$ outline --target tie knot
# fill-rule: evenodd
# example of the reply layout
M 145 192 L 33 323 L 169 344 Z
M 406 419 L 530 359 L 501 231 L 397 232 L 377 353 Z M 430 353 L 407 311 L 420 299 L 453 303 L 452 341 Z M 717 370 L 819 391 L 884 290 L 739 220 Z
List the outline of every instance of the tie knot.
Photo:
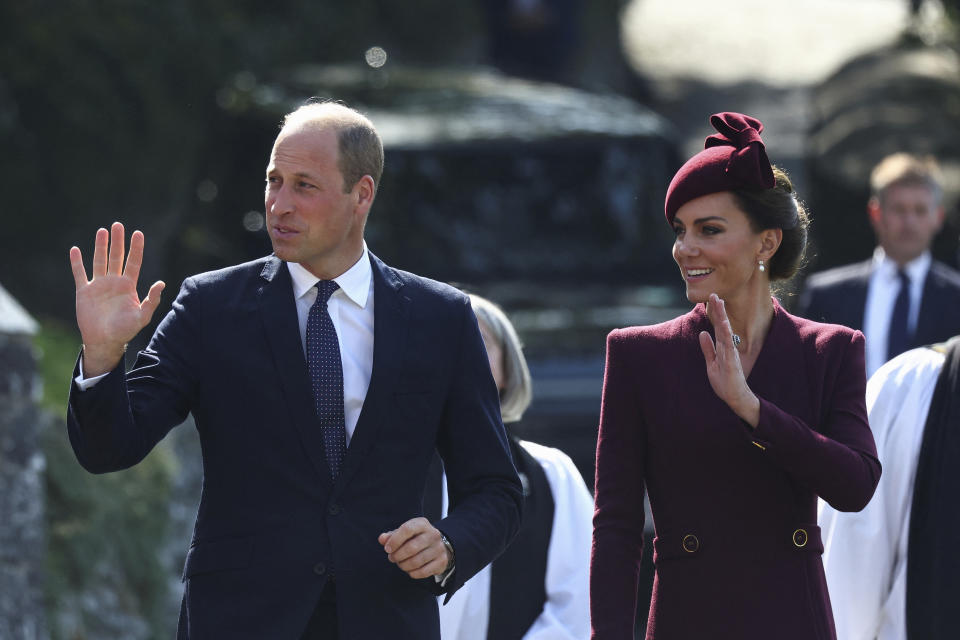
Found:
M 326 303 L 330 297 L 340 286 L 333 280 L 319 280 L 316 285 L 315 285 L 318 291 L 318 296 L 317 300 Z
M 904 269 L 898 269 L 897 276 L 898 280 L 902 287 L 910 287 L 910 277 Z

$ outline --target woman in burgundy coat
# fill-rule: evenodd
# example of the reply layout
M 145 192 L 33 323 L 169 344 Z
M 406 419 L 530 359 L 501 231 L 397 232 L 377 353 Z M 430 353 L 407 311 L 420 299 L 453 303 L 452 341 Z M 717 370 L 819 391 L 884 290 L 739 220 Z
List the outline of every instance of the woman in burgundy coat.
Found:
M 694 309 L 664 324 L 615 330 L 609 335 L 597 457 L 591 579 L 592 637 L 596 640 L 632 639 L 644 520 L 643 494 L 648 491 L 655 525 L 654 556 L 656 572 L 646 634 L 647 640 L 815 640 L 836 638 L 820 556 L 823 550 L 816 512 L 818 495 L 841 511 L 861 510 L 870 500 L 881 472 L 865 408 L 864 335 L 841 326 L 816 323 L 788 314 L 771 295 L 770 281 L 792 277 L 803 257 L 808 220 L 785 173 L 770 166 L 760 135 L 762 123 L 741 114 L 723 113 L 710 118 L 719 133 L 707 138 L 706 149 L 689 160 L 675 176 L 666 195 L 666 216 L 677 236 L 672 250 Z

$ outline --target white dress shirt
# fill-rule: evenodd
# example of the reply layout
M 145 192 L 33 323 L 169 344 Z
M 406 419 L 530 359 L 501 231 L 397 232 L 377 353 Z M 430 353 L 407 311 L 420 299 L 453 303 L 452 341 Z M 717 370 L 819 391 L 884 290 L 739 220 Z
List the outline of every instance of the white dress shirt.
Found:
M 582 640 L 590 636 L 589 603 L 589 565 L 592 531 L 593 500 L 579 472 L 569 457 L 560 450 L 521 440 L 521 446 L 535 458 L 543 468 L 554 499 L 554 513 L 548 553 L 545 581 L 546 601 L 542 612 L 524 636 L 524 640 Z M 486 640 L 489 620 L 491 565 L 487 565 L 461 587 L 445 606 L 440 607 L 441 637 L 445 640 Z M 443 514 L 447 509 L 446 481 L 444 477 Z
M 327 301 L 327 309 L 338 337 L 343 372 L 344 392 L 344 410 L 347 444 L 349 445 L 359 417 L 369 385 L 372 373 L 374 344 L 374 303 L 372 269 L 365 243 L 362 257 L 349 269 L 333 280 L 340 286 Z M 291 275 L 298 316 L 302 347 L 306 356 L 306 328 L 310 309 L 318 295 L 315 286 L 319 279 L 298 263 L 286 263 Z
M 369 385 L 372 373 L 374 342 L 374 303 L 372 270 L 367 247 L 364 242 L 363 252 L 359 260 L 348 270 L 334 279 L 340 288 L 332 294 L 327 303 L 327 308 L 338 337 L 344 380 L 344 412 L 347 442 L 348 446 L 355 429 Z M 315 286 L 319 279 L 298 263 L 286 263 L 291 276 L 298 317 L 302 348 L 306 358 L 306 328 L 309 311 L 318 294 Z M 81 358 L 81 374 L 74 380 L 80 390 L 87 390 L 108 374 L 88 378 L 83 378 Z
M 900 291 L 900 285 L 898 277 L 898 265 L 886 255 L 882 248 L 876 247 L 873 258 L 873 266 L 867 291 L 863 330 L 866 339 L 865 348 L 866 373 L 868 378 L 887 361 L 887 346 L 890 324 L 894 306 Z M 903 267 L 910 279 L 910 307 L 908 315 L 908 330 L 911 334 L 916 330 L 923 288 L 932 260 L 931 254 L 926 252 Z
M 840 513 L 821 500 L 819 521 L 825 548 L 823 562 L 835 620 L 838 640 L 906 640 L 906 590 L 908 539 L 915 474 L 926 420 L 935 387 L 945 359 L 942 353 L 923 347 L 905 352 L 881 367 L 867 382 L 866 397 L 870 425 L 874 435 L 883 472 L 873 498 L 861 512 Z

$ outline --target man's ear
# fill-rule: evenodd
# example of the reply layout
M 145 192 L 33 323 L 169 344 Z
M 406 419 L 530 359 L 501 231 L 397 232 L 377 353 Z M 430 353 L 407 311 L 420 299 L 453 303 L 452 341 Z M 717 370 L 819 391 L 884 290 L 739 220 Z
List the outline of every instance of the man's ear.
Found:
M 875 230 L 880 223 L 882 211 L 880 200 L 876 196 L 872 196 L 868 201 L 867 210 L 871 225 Z
M 376 186 L 373 178 L 369 175 L 363 175 L 354 186 L 352 192 L 356 200 L 356 205 L 365 216 L 372 205 L 376 191 Z

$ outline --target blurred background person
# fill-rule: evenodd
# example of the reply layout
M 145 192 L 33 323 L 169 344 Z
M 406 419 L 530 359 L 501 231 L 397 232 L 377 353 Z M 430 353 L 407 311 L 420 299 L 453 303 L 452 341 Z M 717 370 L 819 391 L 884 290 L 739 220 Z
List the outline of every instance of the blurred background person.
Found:
M 860 513 L 841 513 L 824 504 L 819 518 L 825 541 L 824 568 L 833 600 L 839 640 L 944 640 L 957 638 L 956 602 L 960 602 L 960 550 L 957 545 L 960 511 L 957 507 L 960 483 L 960 337 L 943 344 L 910 350 L 882 366 L 870 379 L 867 386 L 867 407 L 884 472 L 872 502 Z
M 806 640 L 836 638 L 820 556 L 823 549 L 815 517 L 819 495 L 841 510 L 861 510 L 872 495 L 881 472 L 864 405 L 863 334 L 845 327 L 815 323 L 788 314 L 771 294 L 771 282 L 793 277 L 805 250 L 808 220 L 785 173 L 770 166 L 760 134 L 764 128 L 759 120 L 735 113 L 721 113 L 710 118 L 718 133 L 706 138 L 706 148 L 682 165 L 667 191 L 665 212 L 676 238 L 672 249 L 694 310 L 663 324 L 615 330 L 609 334 L 597 456 L 590 598 L 594 640 L 632 639 L 644 520 L 643 497 L 646 485 L 657 534 L 654 541 L 655 579 L 646 639 L 694 638 Z
M 532 398 L 531 379 L 518 335 L 504 312 L 489 300 L 472 294 L 470 298 L 487 351 L 494 379 L 500 391 L 502 419 L 507 426 L 513 457 L 523 483 L 525 500 L 524 517 L 520 532 L 504 553 L 464 585 L 454 598 L 441 607 L 441 637 L 445 640 L 581 640 L 589 635 L 588 573 L 593 505 L 591 496 L 579 472 L 569 457 L 562 451 L 519 439 L 511 430 L 521 419 Z M 426 513 L 448 509 L 445 479 L 438 461 L 428 482 Z
M 863 331 L 866 338 L 866 367 L 868 377 L 888 360 L 910 348 L 945 340 L 960 332 L 960 273 L 931 257 L 930 246 L 944 222 L 942 175 L 933 157 L 923 158 L 904 153 L 886 156 L 873 170 L 870 177 L 871 195 L 866 208 L 877 239 L 877 246 L 872 257 L 865 261 L 838 267 L 810 276 L 798 301 L 797 314 L 818 321 L 840 324 Z

